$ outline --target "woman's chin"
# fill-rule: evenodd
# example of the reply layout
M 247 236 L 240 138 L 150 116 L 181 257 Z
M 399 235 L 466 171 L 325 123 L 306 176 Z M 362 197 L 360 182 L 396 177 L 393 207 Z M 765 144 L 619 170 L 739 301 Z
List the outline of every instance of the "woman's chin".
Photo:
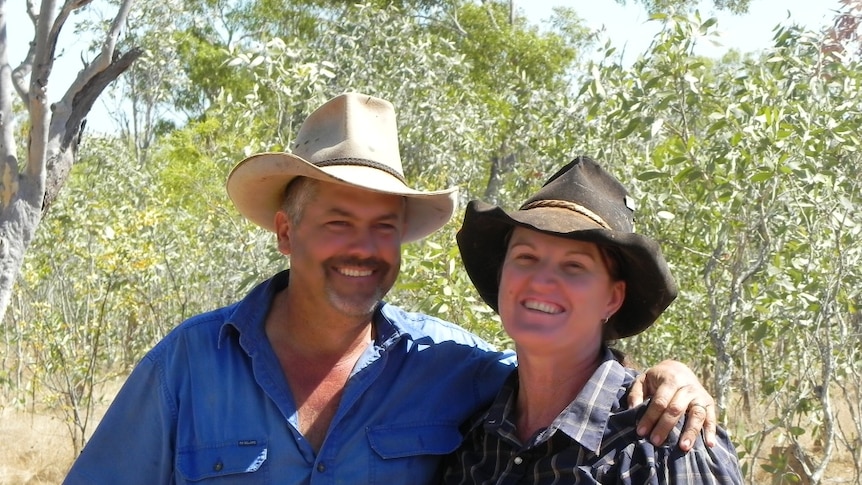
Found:
M 557 347 L 565 340 L 565 336 L 556 331 L 531 329 L 532 330 L 515 332 L 509 334 L 519 350 L 545 350 Z

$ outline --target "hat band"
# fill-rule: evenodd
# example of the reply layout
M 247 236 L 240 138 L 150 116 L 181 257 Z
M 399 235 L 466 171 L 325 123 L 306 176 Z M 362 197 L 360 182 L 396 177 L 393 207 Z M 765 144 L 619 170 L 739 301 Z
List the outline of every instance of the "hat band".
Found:
M 583 206 L 572 202 L 557 200 L 540 200 L 524 205 L 520 210 L 528 210 L 536 208 L 561 208 L 570 210 L 582 214 L 606 229 L 611 230 L 610 225 L 605 222 L 602 218 L 590 210 Z
M 351 166 L 362 166 L 377 169 L 385 172 L 396 178 L 401 182 L 406 185 L 406 181 L 403 175 L 399 172 L 387 165 L 370 160 L 353 158 L 337 158 L 313 163 L 318 167 L 323 167 L 339 165 L 342 166 L 346 165 Z

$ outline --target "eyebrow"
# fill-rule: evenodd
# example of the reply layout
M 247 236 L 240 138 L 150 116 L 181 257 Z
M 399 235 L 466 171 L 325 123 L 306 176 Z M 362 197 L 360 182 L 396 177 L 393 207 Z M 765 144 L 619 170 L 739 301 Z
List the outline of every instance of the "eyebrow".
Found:
M 357 215 L 350 211 L 350 210 L 339 207 L 331 207 L 325 211 L 325 214 L 330 214 L 343 217 L 350 218 L 357 218 Z M 374 220 L 400 220 L 402 217 L 398 213 L 394 212 L 388 212 L 390 213 L 385 213 L 380 216 L 375 218 Z
M 597 260 L 601 259 L 600 253 L 598 256 L 592 252 L 584 249 L 570 249 L 565 252 L 565 256 L 579 255 L 588 257 L 593 260 Z M 510 248 L 515 248 L 519 246 L 525 246 L 538 251 L 534 244 L 524 240 L 513 239 L 511 243 Z

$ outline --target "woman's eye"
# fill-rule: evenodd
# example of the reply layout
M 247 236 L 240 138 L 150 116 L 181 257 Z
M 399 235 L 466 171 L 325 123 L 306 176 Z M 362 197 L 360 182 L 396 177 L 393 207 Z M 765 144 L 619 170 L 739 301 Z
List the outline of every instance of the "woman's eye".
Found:
M 573 272 L 577 272 L 581 271 L 585 268 L 583 264 L 579 262 L 568 262 L 563 265 L 564 268 L 568 271 Z

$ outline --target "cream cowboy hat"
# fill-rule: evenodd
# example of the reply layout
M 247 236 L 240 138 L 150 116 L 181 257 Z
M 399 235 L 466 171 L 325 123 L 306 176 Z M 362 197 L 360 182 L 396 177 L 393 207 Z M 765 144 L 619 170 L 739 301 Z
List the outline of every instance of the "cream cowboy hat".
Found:
M 450 220 L 456 208 L 457 188 L 427 192 L 415 190 L 406 184 L 399 151 L 395 112 L 392 104 L 382 99 L 358 93 L 346 93 L 333 98 L 309 115 L 300 128 L 292 148 L 292 153 L 274 152 L 255 154 L 239 162 L 232 170 L 227 181 L 227 193 L 240 213 L 254 223 L 270 231 L 275 231 L 274 216 L 283 203 L 285 187 L 296 177 L 303 176 L 331 183 L 342 184 L 377 192 L 405 196 L 407 226 L 401 242 L 415 241 L 435 232 Z

